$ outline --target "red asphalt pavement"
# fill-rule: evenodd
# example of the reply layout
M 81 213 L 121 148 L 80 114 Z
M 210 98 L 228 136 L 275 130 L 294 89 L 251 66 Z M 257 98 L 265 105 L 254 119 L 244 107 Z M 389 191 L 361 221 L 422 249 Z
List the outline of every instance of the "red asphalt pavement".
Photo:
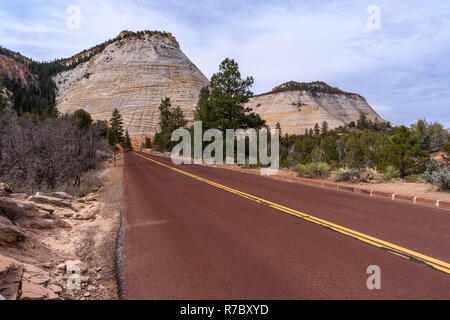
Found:
M 124 293 L 125 299 L 450 299 L 450 275 L 418 262 L 407 259 L 350 237 L 204 183 L 128 152 L 125 156 L 124 181 Z M 450 213 L 446 211 L 326 189 L 201 165 L 186 165 L 176 166 L 166 157 L 142 154 L 147 157 L 226 186 L 282 205 L 446 262 L 450 262 Z M 369 276 L 366 271 L 371 264 L 381 268 L 381 290 L 369 290 L 365 284 Z

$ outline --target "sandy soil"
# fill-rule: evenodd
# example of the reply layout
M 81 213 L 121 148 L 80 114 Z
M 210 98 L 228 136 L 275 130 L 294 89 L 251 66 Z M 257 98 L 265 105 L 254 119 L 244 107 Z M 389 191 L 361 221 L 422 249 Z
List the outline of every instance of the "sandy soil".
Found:
M 120 224 L 120 212 L 122 196 L 122 183 L 123 161 L 121 155 L 116 167 L 110 167 L 102 173 L 106 179 L 105 186 L 101 191 L 97 200 L 104 204 L 102 209 L 96 219 L 89 223 L 84 224 L 79 231 L 83 236 L 77 242 L 75 251 L 80 260 L 88 264 L 89 268 L 88 276 L 95 281 L 97 289 L 92 292 L 89 299 L 110 300 L 118 299 L 117 288 L 115 273 L 115 253 L 117 240 Z
M 393 182 L 375 183 L 361 183 L 357 185 L 365 187 L 372 190 L 407 195 L 415 196 L 424 198 L 428 198 L 436 200 L 450 201 L 450 193 L 439 192 L 436 187 L 429 184 L 419 183 L 408 183 L 400 181 L 391 181 Z M 350 183 L 343 183 L 341 184 L 355 185 Z

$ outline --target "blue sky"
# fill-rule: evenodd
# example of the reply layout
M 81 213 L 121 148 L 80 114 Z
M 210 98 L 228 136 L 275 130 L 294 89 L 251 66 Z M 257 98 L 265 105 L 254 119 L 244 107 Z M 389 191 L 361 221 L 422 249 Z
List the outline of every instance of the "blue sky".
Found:
M 110 0 L 97 1 L 79 0 L 62 1 L 14 0 L 0 0 L 0 45 L 19 52 L 36 60 L 48 60 L 69 56 L 116 36 L 121 30 L 159 30 L 172 32 L 179 42 L 183 51 L 209 78 L 217 70 L 219 63 L 226 57 L 236 58 L 244 75 L 251 75 L 255 77 L 254 93 L 262 93 L 288 80 L 303 81 L 321 80 L 345 90 L 362 94 L 384 118 L 398 124 L 410 124 L 421 117 L 450 126 L 450 1 L 387 0 L 383 1 L 345 0 L 341 1 L 285 0 L 280 1 L 246 0 L 211 1 L 201 0 L 128 1 Z M 81 13 L 80 29 L 69 29 L 67 8 L 72 5 L 79 6 Z M 366 11 L 371 4 L 380 7 L 380 29 L 368 29 L 367 24 L 370 14 Z

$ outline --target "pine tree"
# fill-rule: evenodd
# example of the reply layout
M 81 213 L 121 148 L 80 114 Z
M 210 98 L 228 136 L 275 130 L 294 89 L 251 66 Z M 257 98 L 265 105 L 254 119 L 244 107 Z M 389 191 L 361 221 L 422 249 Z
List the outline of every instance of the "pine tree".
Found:
M 316 136 L 320 135 L 320 130 L 319 125 L 317 122 L 314 127 L 314 133 Z
M 152 148 L 152 143 L 150 138 L 148 136 L 147 138 L 146 136 L 145 141 L 144 147 L 148 149 L 151 148 Z
M 123 147 L 127 150 L 132 151 L 133 149 L 133 145 L 132 147 L 131 141 L 128 130 L 126 130 L 125 139 L 124 138 L 124 143 Z
M 279 134 L 281 138 L 282 135 L 282 132 L 280 123 L 278 122 L 277 121 L 275 128 L 275 129 L 279 130 Z
M 327 122 L 325 121 L 324 120 L 321 127 L 321 131 L 322 135 L 326 135 L 328 133 L 329 127 Z
M 162 131 L 168 124 L 168 120 L 169 122 L 171 103 L 170 98 L 166 97 L 166 98 L 162 100 L 160 105 L 159 108 L 160 115 L 159 119 L 159 123 Z
M 178 129 L 185 127 L 188 123 L 182 110 L 180 107 L 172 108 L 171 105 L 170 98 L 163 99 L 159 108 L 160 114 L 160 131 L 155 134 L 154 143 L 158 146 L 159 150 L 163 151 L 170 150 L 176 143 L 171 141 L 171 136 L 173 132 Z
M 402 126 L 397 129 L 397 133 L 390 138 L 390 143 L 386 147 L 383 155 L 387 164 L 391 164 L 399 170 L 401 178 L 402 178 L 411 173 L 417 166 L 418 162 L 429 157 L 429 154 L 423 151 L 415 135 L 404 126 Z
M 210 84 L 211 90 L 205 88 L 201 91 L 198 104 L 195 112 L 196 120 L 203 122 L 204 129 L 213 128 L 217 128 L 223 132 L 227 129 L 252 128 L 259 129 L 265 125 L 265 121 L 260 116 L 244 106 L 254 94 L 250 90 L 254 80 L 251 76 L 242 80 L 238 65 L 233 59 L 226 58 L 220 65 L 219 71 L 212 76 Z
M 115 133 L 111 126 L 107 128 L 106 139 L 111 147 L 113 147 L 118 143 L 117 136 L 116 138 Z
M 91 126 L 93 121 L 91 115 L 83 109 L 78 109 L 73 113 L 72 117 L 76 122 L 79 128 L 85 129 L 90 127 Z
M 110 120 L 110 125 L 114 133 L 115 138 L 117 142 L 122 144 L 124 140 L 123 129 L 123 122 L 122 117 L 118 109 L 116 107 L 113 112 L 112 117 Z

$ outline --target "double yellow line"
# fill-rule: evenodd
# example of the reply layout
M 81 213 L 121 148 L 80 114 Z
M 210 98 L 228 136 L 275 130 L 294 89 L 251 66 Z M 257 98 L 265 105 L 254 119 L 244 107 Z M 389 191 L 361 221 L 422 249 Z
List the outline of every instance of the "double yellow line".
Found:
M 275 209 L 327 228 L 359 240 L 365 243 L 387 250 L 392 253 L 403 257 L 409 259 L 418 261 L 447 274 L 450 274 L 450 264 L 448 263 L 396 245 L 376 238 L 347 228 L 313 216 L 304 213 L 258 197 L 242 192 L 201 177 L 176 168 L 150 158 L 134 153 L 138 156 L 152 162 L 202 182 L 253 201 L 271 207 Z

